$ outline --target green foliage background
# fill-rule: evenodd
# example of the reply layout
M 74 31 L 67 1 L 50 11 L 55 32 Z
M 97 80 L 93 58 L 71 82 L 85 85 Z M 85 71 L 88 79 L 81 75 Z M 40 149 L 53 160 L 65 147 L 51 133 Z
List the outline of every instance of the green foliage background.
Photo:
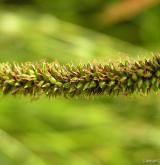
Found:
M 160 110 L 159 95 L 152 94 L 148 96 L 110 97 L 83 98 L 67 99 L 62 98 L 50 99 L 44 97 L 36 98 L 30 98 L 7 96 L 1 96 L 0 107 L 0 164 L 5 165 L 109 165 L 136 165 L 143 164 L 143 160 L 150 159 L 160 159 Z M 159 19 L 160 13 L 160 7 L 157 6 L 145 11 L 132 19 L 115 25 L 99 28 L 99 25 L 91 19 L 93 15 L 102 9 L 104 5 L 108 5 L 114 1 L 94 0 L 83 1 L 65 0 L 48 0 L 44 1 L 40 0 L 21 1 L 1 0 L 0 23 L 0 62 L 9 62 L 40 61 L 43 59 L 50 61 L 56 60 L 62 63 L 86 63 L 90 61 L 96 61 L 104 63 L 111 59 L 122 59 L 130 57 L 134 59 L 142 58 L 151 56 L 151 50 L 160 50 L 160 23 Z

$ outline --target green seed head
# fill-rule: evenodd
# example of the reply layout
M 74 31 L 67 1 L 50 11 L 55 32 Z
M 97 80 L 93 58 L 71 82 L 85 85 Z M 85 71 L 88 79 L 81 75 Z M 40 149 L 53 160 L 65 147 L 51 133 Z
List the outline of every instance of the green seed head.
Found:
M 118 95 L 122 94 L 129 95 L 135 92 L 142 93 L 147 93 L 150 91 L 159 91 L 160 85 L 160 56 L 156 56 L 149 60 L 140 61 L 133 63 L 126 61 L 125 64 L 121 63 L 117 65 L 112 63 L 104 64 L 91 64 L 74 66 L 72 65 L 61 65 L 54 63 L 48 63 L 46 62 L 38 64 L 28 63 L 20 64 L 0 64 L 0 91 L 4 94 L 12 94 L 27 95 L 25 94 L 33 95 L 37 95 L 44 94 L 48 96 L 59 96 L 57 95 L 67 96 L 71 97 L 79 95 L 96 95 L 100 94 L 111 95 Z

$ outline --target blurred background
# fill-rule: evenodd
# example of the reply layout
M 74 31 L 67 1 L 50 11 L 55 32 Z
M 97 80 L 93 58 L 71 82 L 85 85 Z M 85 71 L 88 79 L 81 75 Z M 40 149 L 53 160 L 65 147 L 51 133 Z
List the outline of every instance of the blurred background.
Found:
M 120 97 L 102 96 L 94 98 L 83 98 L 65 99 L 63 98 L 49 99 L 45 97 L 36 98 L 8 96 L 0 96 L 0 165 L 136 165 L 145 164 L 145 160 L 160 160 L 160 108 L 159 95 L 151 94 L 148 96 L 130 96 Z M 12 62 L 39 61 L 43 60 L 52 61 L 58 61 L 63 64 L 68 63 L 74 63 L 72 64 L 94 62 L 104 63 L 111 59 L 124 59 L 129 58 L 137 60 L 147 58 L 160 51 L 160 0 L 154 0 L 67 0 L 0 0 L 0 62 Z

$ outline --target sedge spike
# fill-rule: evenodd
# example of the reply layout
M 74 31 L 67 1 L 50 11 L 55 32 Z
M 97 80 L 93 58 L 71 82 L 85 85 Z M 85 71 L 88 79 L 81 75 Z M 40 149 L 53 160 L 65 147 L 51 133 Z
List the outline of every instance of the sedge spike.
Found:
M 59 96 L 70 97 L 82 95 L 88 96 L 95 95 L 130 95 L 134 93 L 146 94 L 152 91 L 157 92 L 160 88 L 160 56 L 155 56 L 151 59 L 131 63 L 128 61 L 114 65 L 113 63 L 105 64 L 91 64 L 74 66 L 72 65 L 60 65 L 56 63 L 49 63 L 45 62 L 38 64 L 39 63 L 32 64 L 34 63 L 13 64 L 3 63 L 0 64 L 0 89 L 1 93 L 5 94 L 20 95 L 34 95 L 38 96 L 44 94 L 50 97 L 53 96 Z

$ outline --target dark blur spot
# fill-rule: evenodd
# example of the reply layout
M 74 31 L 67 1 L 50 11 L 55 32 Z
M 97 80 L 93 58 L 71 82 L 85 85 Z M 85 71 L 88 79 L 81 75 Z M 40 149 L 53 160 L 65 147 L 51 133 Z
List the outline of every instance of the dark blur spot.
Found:
M 16 5 L 27 4 L 31 3 L 32 0 L 3 0 L 3 3 L 8 4 L 15 4 Z

